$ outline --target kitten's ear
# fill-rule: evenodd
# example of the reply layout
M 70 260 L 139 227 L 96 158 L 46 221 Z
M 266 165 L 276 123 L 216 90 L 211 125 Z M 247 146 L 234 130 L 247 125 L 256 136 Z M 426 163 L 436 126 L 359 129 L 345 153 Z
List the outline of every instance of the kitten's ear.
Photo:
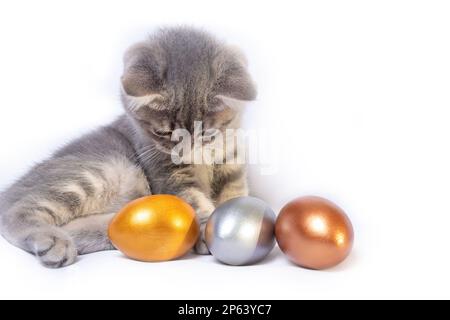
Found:
M 226 51 L 217 57 L 215 63 L 217 75 L 218 77 L 215 84 L 215 91 L 218 96 L 241 101 L 252 101 L 256 99 L 257 93 L 256 87 L 250 75 L 247 70 L 247 60 L 242 52 L 235 47 L 228 47 Z
M 214 97 L 218 103 L 213 104 L 210 108 L 212 112 L 220 112 L 229 109 L 239 112 L 243 109 L 247 101 L 243 100 L 235 99 L 228 96 L 221 95 L 217 95 Z
M 146 43 L 139 43 L 128 49 L 124 56 L 124 72 L 121 79 L 123 90 L 126 95 L 133 97 L 153 96 L 161 91 L 165 67 L 165 63 L 163 57 L 162 52 L 157 48 Z

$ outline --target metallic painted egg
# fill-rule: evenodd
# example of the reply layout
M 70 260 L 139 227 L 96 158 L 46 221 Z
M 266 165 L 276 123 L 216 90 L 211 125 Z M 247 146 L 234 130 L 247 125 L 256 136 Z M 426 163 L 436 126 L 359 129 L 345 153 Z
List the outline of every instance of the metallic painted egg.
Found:
M 199 228 L 194 209 L 187 203 L 178 197 L 171 195 L 154 195 L 138 199 L 130 203 L 119 212 L 113 219 L 109 227 L 109 236 L 114 246 L 121 251 L 127 256 L 133 259 L 150 262 L 157 261 L 165 261 L 175 259 L 187 253 L 195 244 L 199 236 Z
M 282 251 L 296 264 L 303 267 L 313 269 L 323 269 L 332 267 L 343 261 L 350 253 L 352 248 L 354 237 L 353 228 L 351 223 L 345 212 L 333 203 L 323 198 L 310 196 L 296 199 L 287 204 L 281 211 L 277 219 L 275 231 L 277 241 Z
M 213 213 L 207 224 L 205 237 L 207 245 L 213 256 L 218 260 L 229 265 L 246 265 L 258 262 L 267 256 L 273 248 L 275 243 L 274 234 L 275 215 L 271 208 L 265 203 L 257 198 L 249 197 L 240 197 L 228 201 L 219 206 Z

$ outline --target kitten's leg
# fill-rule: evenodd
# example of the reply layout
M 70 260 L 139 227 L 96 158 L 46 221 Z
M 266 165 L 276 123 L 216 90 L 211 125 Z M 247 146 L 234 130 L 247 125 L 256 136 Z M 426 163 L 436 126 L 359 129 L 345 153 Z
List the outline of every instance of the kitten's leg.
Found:
M 22 204 L 11 209 L 1 216 L 2 220 L 2 234 L 11 243 L 35 255 L 45 267 L 57 268 L 69 265 L 76 261 L 77 251 L 74 243 L 69 234 L 57 226 L 58 218 L 55 211 L 57 205 L 48 203 L 46 206 L 41 204 L 33 206 Z
M 191 187 L 184 190 L 177 195 L 184 199 L 193 206 L 197 214 L 198 220 L 200 224 L 200 237 L 196 244 L 194 248 L 195 252 L 199 254 L 206 255 L 210 254 L 205 241 L 205 230 L 206 224 L 210 216 L 215 208 L 212 200 L 207 197 L 204 192 L 197 188 Z
M 188 167 L 173 172 L 167 181 L 161 193 L 166 193 L 175 194 L 189 203 L 193 207 L 196 212 L 198 220 L 200 224 L 201 233 L 198 241 L 194 248 L 195 253 L 207 255 L 210 254 L 205 242 L 204 232 L 206 223 L 215 208 L 213 202 L 207 194 L 202 189 L 199 184 L 199 180 L 193 169 Z
M 228 200 L 238 197 L 244 196 L 248 196 L 248 186 L 245 167 L 244 166 L 224 165 L 217 168 L 215 172 L 215 179 L 220 182 L 220 186 L 217 188 L 216 203 L 218 206 Z
M 63 158 L 53 159 L 33 169 L 30 173 L 4 193 L 0 202 L 1 207 L 0 226 L 2 235 L 11 243 L 35 255 L 43 265 L 56 268 L 71 264 L 76 260 L 77 252 L 76 244 L 80 244 L 82 252 L 109 246 L 102 237 L 100 243 L 88 245 L 76 243 L 68 231 L 72 231 L 67 224 L 78 218 L 91 215 L 96 212 L 112 212 L 124 205 L 129 201 L 150 193 L 147 181 L 143 172 L 127 159 L 119 155 L 93 161 L 86 159 Z M 80 230 L 77 235 L 78 241 L 82 234 Z M 67 225 L 66 229 L 61 226 Z
M 81 255 L 106 250 L 113 250 L 115 249 L 108 236 L 108 226 L 115 214 L 114 212 L 109 214 L 98 214 L 80 218 L 74 220 L 62 227 L 72 238 L 79 254 Z

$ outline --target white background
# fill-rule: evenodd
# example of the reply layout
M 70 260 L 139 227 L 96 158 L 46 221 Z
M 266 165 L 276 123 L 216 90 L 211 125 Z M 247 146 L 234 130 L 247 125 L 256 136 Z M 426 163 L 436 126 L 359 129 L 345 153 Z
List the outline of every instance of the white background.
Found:
M 117 252 L 105 252 L 82 257 L 77 264 L 61 270 L 48 270 L 40 266 L 33 257 L 0 240 L 0 298 L 295 298 L 449 298 L 450 270 L 449 234 L 450 214 L 450 4 L 445 1 L 233 1 L 54 1 L 2 1 L 0 5 L 0 187 L 5 187 L 32 165 L 50 155 L 58 146 L 101 124 L 106 124 L 121 112 L 118 93 L 122 53 L 132 43 L 143 38 L 158 26 L 185 23 L 206 28 L 222 39 L 241 46 L 248 56 L 252 73 L 259 86 L 259 100 L 248 106 L 247 127 L 262 128 L 279 141 L 288 142 L 289 150 L 282 148 L 275 175 L 261 175 L 257 166 L 251 169 L 252 192 L 270 203 L 276 210 L 293 197 L 308 194 L 323 195 L 341 205 L 352 219 L 356 233 L 355 249 L 348 260 L 334 269 L 318 272 L 294 267 L 277 249 L 263 264 L 247 267 L 229 267 L 218 264 L 210 257 L 187 257 L 181 261 L 153 264 L 138 263 L 124 258 Z

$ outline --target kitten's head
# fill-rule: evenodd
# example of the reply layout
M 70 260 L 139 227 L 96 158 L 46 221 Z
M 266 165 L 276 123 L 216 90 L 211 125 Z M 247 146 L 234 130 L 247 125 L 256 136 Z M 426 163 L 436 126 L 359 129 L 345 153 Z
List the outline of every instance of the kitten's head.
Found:
M 238 125 L 239 113 L 242 103 L 256 99 L 256 90 L 248 72 L 245 58 L 237 49 L 221 43 L 205 32 L 189 28 L 180 27 L 160 30 L 149 39 L 130 48 L 124 56 L 125 69 L 122 78 L 122 98 L 127 112 L 136 122 L 141 132 L 153 140 L 160 150 L 170 152 L 175 143 L 171 141 L 172 132 L 177 129 L 185 129 L 194 135 L 194 121 L 201 121 L 204 133 L 217 128 L 222 131 L 226 128 Z

